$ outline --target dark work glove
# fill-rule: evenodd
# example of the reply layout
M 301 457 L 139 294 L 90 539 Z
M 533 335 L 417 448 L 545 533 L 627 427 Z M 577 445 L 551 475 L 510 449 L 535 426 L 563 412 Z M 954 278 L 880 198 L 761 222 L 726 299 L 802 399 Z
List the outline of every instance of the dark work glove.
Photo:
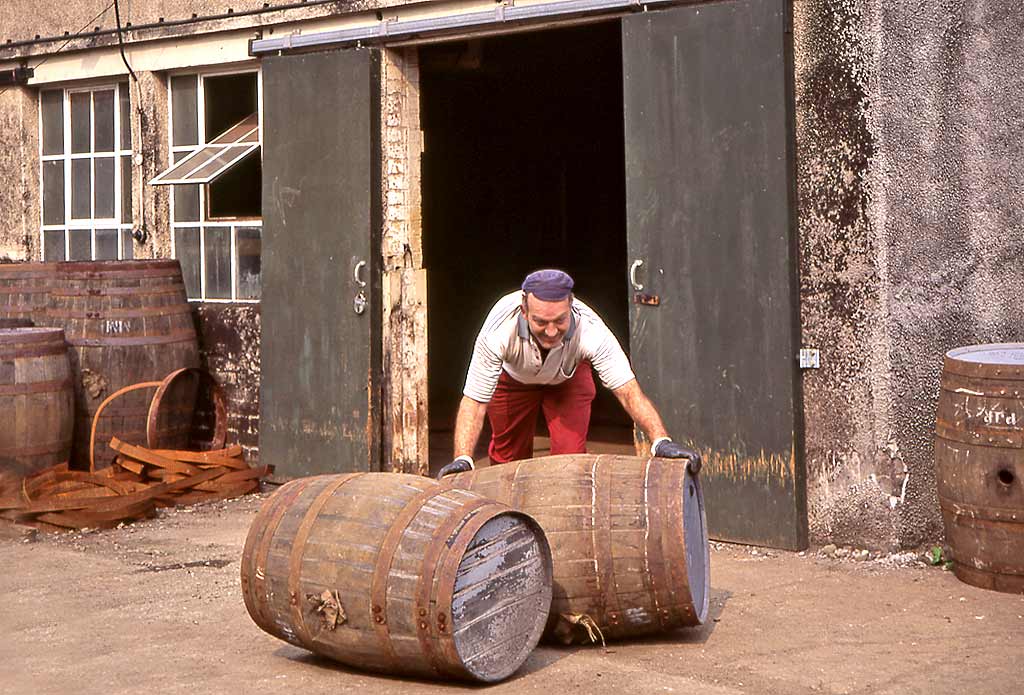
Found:
M 702 466 L 702 462 L 700 454 L 696 451 L 680 445 L 667 438 L 662 438 L 657 440 L 652 447 L 652 455 L 663 458 L 676 459 L 689 459 L 688 466 L 692 475 L 696 475 L 700 470 Z
M 474 469 L 474 464 L 472 459 L 466 456 L 460 456 L 451 463 L 444 466 L 437 474 L 436 479 L 440 480 L 446 476 L 469 471 Z

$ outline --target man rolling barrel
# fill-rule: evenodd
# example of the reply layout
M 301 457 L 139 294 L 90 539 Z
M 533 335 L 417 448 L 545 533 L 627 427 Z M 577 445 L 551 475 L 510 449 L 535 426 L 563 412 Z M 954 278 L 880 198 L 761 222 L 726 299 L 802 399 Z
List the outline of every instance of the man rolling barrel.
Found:
M 671 440 L 655 407 L 641 390 L 627 358 L 613 334 L 595 312 L 573 295 L 574 280 L 563 271 L 545 268 L 527 275 L 520 290 L 501 297 L 490 311 L 477 338 L 455 426 L 454 441 L 454 461 L 442 468 L 437 477 L 473 469 L 472 455 L 487 414 L 493 432 L 488 451 L 492 462 L 498 464 L 531 457 L 538 411 L 543 412 L 551 436 L 551 455 L 585 453 L 592 402 L 596 392 L 591 368 L 595 369 L 603 385 L 611 390 L 631 418 L 652 439 L 652 454 L 664 458 L 687 458 L 694 474 L 701 466 L 700 454 Z

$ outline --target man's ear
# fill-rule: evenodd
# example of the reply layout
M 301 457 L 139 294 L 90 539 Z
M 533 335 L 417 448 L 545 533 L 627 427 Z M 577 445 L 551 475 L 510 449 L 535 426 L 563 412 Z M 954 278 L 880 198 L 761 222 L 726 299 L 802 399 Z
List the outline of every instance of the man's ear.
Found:
M 526 292 L 522 292 L 522 299 L 521 308 L 524 315 L 528 315 L 528 296 Z

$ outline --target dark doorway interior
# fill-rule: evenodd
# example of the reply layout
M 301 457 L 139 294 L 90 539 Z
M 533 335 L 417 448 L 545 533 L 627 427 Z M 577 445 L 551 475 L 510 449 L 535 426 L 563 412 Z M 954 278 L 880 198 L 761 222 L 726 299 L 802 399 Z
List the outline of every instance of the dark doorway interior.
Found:
M 438 45 L 421 48 L 421 117 L 425 140 L 423 175 L 424 254 L 428 277 L 429 385 L 432 469 L 451 455 L 451 432 L 476 333 L 495 299 L 518 288 L 524 274 L 539 267 L 562 267 L 575 278 L 578 296 L 599 312 L 628 351 L 628 290 L 626 278 L 625 196 L 620 23 L 606 23 Z M 629 421 L 612 395 L 600 386 L 592 417 L 591 441 L 621 445 L 633 441 Z M 543 453 L 544 440 L 539 440 L 536 453 Z M 485 455 L 484 436 L 477 457 Z

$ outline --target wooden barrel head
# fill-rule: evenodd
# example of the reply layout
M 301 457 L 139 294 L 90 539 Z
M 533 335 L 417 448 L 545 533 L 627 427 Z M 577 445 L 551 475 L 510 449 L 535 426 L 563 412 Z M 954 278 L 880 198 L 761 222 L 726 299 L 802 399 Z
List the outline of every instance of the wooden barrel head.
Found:
M 710 560 L 705 508 L 702 488 L 699 476 L 693 476 L 687 468 L 680 493 L 683 498 L 684 537 L 685 541 L 686 567 L 690 593 L 698 625 L 706 622 L 709 606 L 710 568 Z
M 534 520 L 524 514 L 509 512 L 491 518 L 474 536 L 459 566 L 451 608 L 455 645 L 465 668 L 475 677 L 484 682 L 495 682 L 508 677 L 524 662 L 541 637 L 551 602 L 552 590 L 550 554 L 544 534 Z

